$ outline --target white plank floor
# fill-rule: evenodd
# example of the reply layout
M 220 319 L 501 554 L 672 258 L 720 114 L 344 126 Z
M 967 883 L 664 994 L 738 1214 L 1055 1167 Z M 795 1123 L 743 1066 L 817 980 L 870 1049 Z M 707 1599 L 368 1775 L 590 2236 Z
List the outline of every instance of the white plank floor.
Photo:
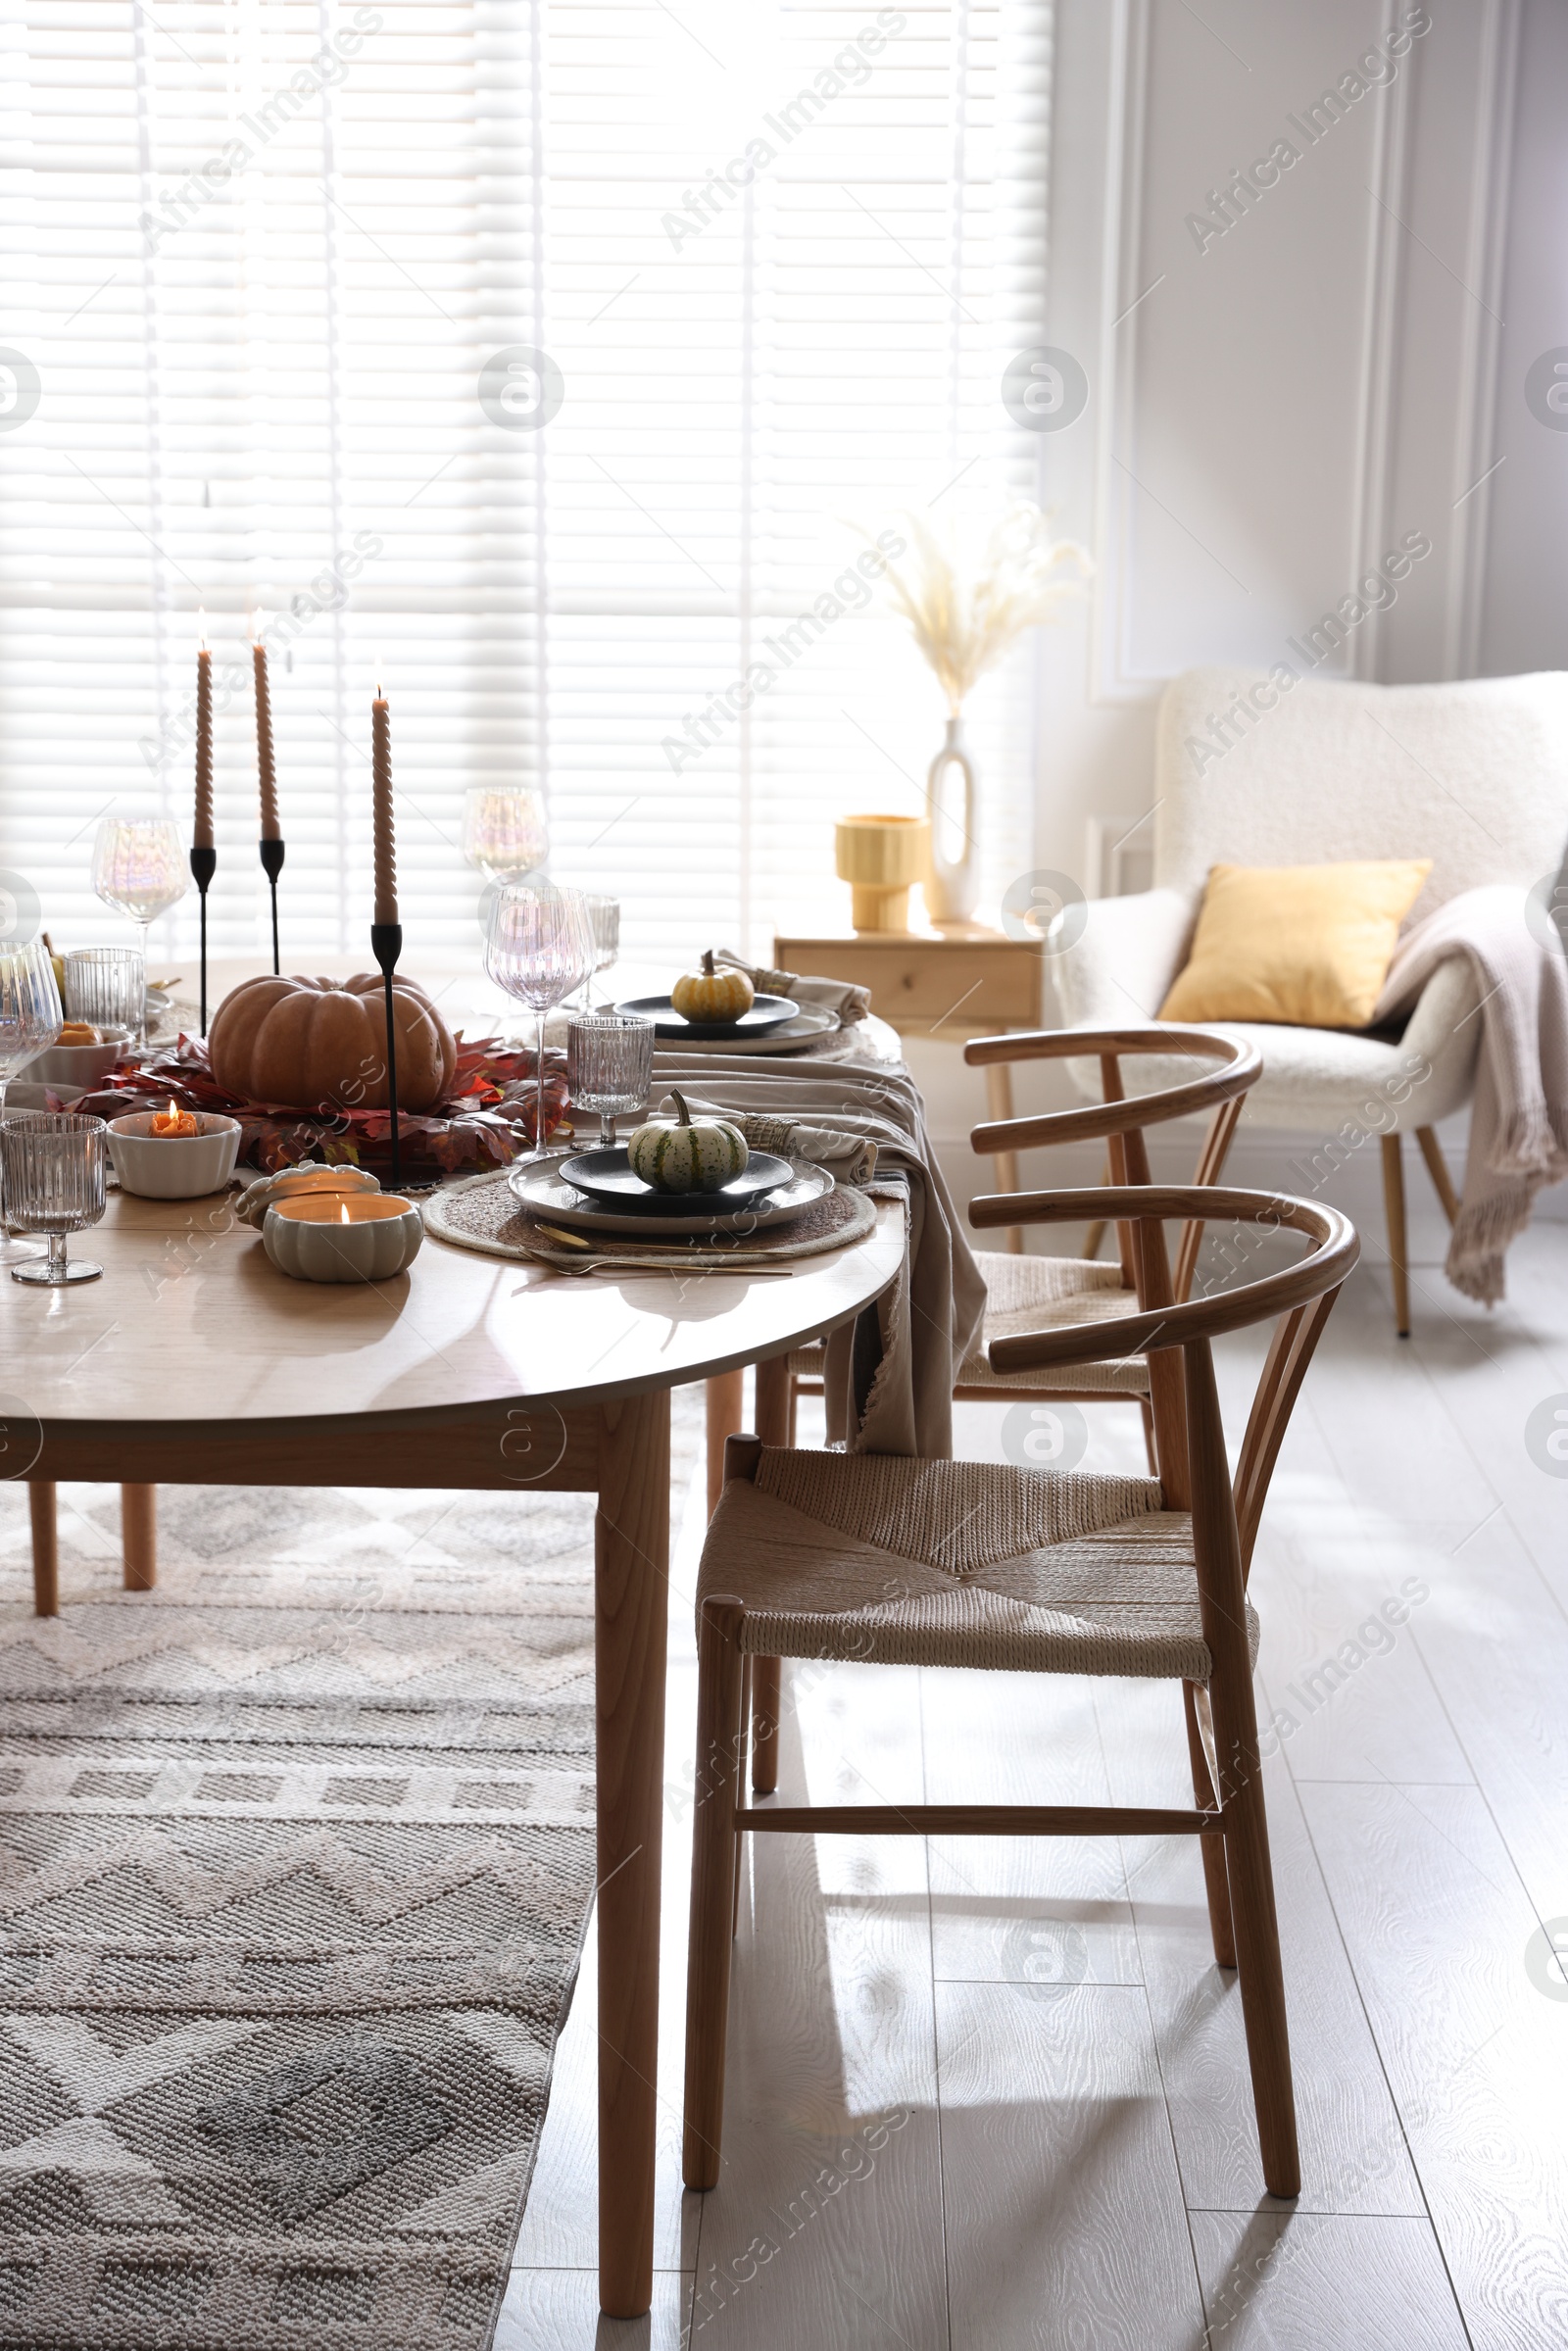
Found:
M 1277 1474 L 1252 1586 L 1264 1620 L 1260 1703 L 1279 1712 L 1268 1784 L 1303 2151 L 1304 2194 L 1293 2209 L 1262 2194 L 1236 1986 L 1211 1966 L 1197 1851 L 1186 1841 L 1060 1844 L 767 1838 L 749 1857 L 737 1949 L 723 2180 L 709 2198 L 683 2197 L 677 2175 L 693 1688 L 690 1604 L 702 1497 L 688 1501 L 672 1611 L 658 2295 L 647 2322 L 601 2321 L 594 2288 L 592 1956 L 561 2046 L 550 2112 L 497 2351 L 702 2344 L 729 2351 L 1550 2351 L 1568 2344 L 1568 1991 L 1547 1937 L 1568 1953 L 1568 1483 L 1536 1466 L 1524 1444 L 1531 1409 L 1568 1388 L 1568 1231 L 1540 1225 L 1512 1252 L 1509 1304 L 1490 1316 L 1454 1297 L 1435 1262 L 1417 1267 L 1417 1336 L 1397 1346 L 1376 1247 L 1335 1313 Z M 1177 1699 L 1161 1688 L 839 1668 L 796 1675 L 784 1734 L 786 1794 L 1190 1801 Z M 1135 1414 L 1091 1407 L 1092 1466 L 1143 1466 Z M 1250 1340 L 1226 1348 L 1223 1383 L 1236 1433 L 1260 1354 Z M 959 1451 L 997 1458 L 999 1410 L 959 1408 Z M 1358 1632 L 1401 1589 L 1412 1607 L 1396 1633 Z

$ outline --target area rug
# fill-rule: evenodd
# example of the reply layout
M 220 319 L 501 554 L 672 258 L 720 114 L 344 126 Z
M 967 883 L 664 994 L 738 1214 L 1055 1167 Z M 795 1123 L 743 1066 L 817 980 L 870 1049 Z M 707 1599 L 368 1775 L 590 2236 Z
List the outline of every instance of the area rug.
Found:
M 24 1493 L 0 1489 L 0 2345 L 126 2351 L 482 2351 L 495 2326 L 593 1888 L 592 1497 L 163 1489 L 159 1591 L 120 1592 L 118 1493 L 62 1488 L 62 1616 L 32 1617 Z

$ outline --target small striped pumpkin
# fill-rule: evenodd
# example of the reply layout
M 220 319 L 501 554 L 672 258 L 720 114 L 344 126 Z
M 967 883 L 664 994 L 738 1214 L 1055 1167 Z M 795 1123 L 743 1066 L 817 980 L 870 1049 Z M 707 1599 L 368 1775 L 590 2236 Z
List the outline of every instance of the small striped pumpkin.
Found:
M 632 1171 L 651 1188 L 669 1194 L 712 1193 L 744 1171 L 750 1154 L 746 1140 L 738 1127 L 723 1119 L 704 1115 L 694 1119 L 681 1093 L 671 1090 L 677 1109 L 676 1122 L 651 1122 L 634 1130 L 628 1143 L 628 1156 Z

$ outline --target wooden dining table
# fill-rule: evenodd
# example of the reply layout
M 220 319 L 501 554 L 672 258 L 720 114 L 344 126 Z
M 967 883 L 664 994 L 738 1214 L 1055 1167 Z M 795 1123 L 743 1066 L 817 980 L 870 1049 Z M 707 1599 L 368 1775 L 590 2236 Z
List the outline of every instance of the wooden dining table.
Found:
M 665 1271 L 574 1278 L 427 1241 L 406 1275 L 377 1283 L 318 1286 L 280 1275 L 226 1195 L 185 1202 L 112 1197 L 103 1223 L 74 1239 L 72 1252 L 103 1263 L 102 1281 L 54 1292 L 0 1280 L 0 1413 L 6 1473 L 30 1483 L 35 1543 L 51 1550 L 57 1481 L 594 1492 L 599 1995 L 600 2297 L 607 2315 L 633 2318 L 649 2310 L 652 2288 L 663 1738 L 670 1511 L 669 1391 L 772 1358 L 857 1317 L 895 1278 L 905 1250 L 904 1207 L 882 1202 L 874 1234 L 831 1253 L 793 1260 L 787 1277 Z

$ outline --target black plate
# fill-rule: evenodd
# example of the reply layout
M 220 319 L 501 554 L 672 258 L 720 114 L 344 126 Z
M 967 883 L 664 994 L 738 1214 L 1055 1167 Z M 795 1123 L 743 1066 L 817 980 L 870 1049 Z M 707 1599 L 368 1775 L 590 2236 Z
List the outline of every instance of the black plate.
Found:
M 725 1022 L 692 1022 L 675 1010 L 668 995 L 629 1000 L 613 1007 L 621 1014 L 633 1014 L 653 1019 L 657 1037 L 678 1040 L 728 1040 L 753 1034 L 767 1034 L 797 1016 L 801 1008 L 793 1000 L 759 993 L 749 1011 L 736 1020 Z
M 743 1172 L 717 1191 L 675 1194 L 653 1189 L 631 1171 L 627 1147 L 601 1148 L 562 1161 L 558 1172 L 563 1180 L 594 1200 L 613 1209 L 644 1209 L 662 1214 L 733 1213 L 750 1205 L 766 1193 L 792 1181 L 794 1171 L 787 1160 L 766 1152 L 753 1151 Z

